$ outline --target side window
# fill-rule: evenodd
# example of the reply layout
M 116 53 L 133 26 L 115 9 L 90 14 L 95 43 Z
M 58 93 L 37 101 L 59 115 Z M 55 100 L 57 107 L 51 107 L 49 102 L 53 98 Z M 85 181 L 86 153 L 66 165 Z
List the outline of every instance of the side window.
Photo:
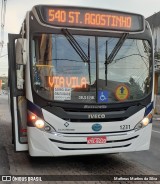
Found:
M 24 54 L 25 52 L 25 47 L 24 49 L 25 43 L 25 41 L 21 39 L 19 39 L 17 40 L 16 41 L 15 45 L 16 49 L 16 67 L 17 83 L 17 89 L 24 89 L 24 75 L 25 63 L 26 63 Z
M 17 39 L 15 43 L 16 55 L 16 84 L 18 90 L 23 90 L 25 89 L 24 86 L 25 69 L 26 59 L 25 49 L 27 49 L 23 46 L 25 45 L 25 41 L 21 39 Z M 27 105 L 25 96 L 18 96 L 17 99 L 17 114 L 19 122 L 18 124 L 19 140 L 20 143 L 26 143 L 27 141 L 27 131 L 26 133 L 27 127 L 27 110 Z

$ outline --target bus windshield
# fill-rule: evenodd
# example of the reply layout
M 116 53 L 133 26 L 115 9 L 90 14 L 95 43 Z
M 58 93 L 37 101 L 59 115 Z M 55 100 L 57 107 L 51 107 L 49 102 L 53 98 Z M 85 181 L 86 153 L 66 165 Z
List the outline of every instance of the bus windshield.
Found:
M 112 103 L 132 101 L 136 101 L 146 97 L 151 92 L 152 78 L 151 46 L 147 40 L 133 39 L 125 39 L 119 49 L 111 60 L 107 59 L 112 55 L 115 48 L 121 38 L 96 36 L 72 35 L 69 37 L 62 33 L 63 34 L 34 34 L 32 41 L 32 66 L 33 88 L 39 95 L 47 100 L 54 101 L 78 103 Z

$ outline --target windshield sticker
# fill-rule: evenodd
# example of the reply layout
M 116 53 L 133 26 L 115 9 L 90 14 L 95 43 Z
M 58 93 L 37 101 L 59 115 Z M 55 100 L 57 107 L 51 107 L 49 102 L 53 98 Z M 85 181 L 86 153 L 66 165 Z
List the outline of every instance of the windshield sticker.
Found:
M 64 101 L 67 100 L 71 100 L 71 88 L 54 88 L 54 100 Z
M 117 86 L 115 91 L 115 95 L 116 99 L 120 101 L 124 101 L 124 100 L 128 99 L 130 92 L 129 94 L 129 89 L 125 84 L 121 84 Z
M 88 96 L 82 95 L 78 97 L 80 101 L 81 100 L 95 100 L 95 96 Z
M 106 102 L 104 103 L 108 102 L 108 91 L 100 90 L 98 92 L 98 103 L 103 103 Z

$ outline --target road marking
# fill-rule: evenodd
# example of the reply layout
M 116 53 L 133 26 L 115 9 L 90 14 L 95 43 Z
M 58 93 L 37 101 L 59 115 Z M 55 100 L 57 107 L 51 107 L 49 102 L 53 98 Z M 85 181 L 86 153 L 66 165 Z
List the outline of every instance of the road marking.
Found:
M 153 120 L 158 120 L 156 121 L 160 120 L 160 118 L 154 118 L 153 116 Z
M 160 132 L 158 131 L 152 130 L 152 131 L 160 134 Z

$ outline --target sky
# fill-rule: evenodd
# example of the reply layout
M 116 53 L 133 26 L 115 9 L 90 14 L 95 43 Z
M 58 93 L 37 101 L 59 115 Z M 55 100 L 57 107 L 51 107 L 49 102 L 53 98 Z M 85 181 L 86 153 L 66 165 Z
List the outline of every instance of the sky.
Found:
M 26 13 L 29 10 L 35 5 L 40 4 L 49 4 L 70 5 L 75 5 L 102 8 L 119 10 L 132 12 L 142 14 L 146 18 L 160 11 L 160 0 L 67 0 L 16 0 L 7 0 L 6 15 L 5 19 L 4 36 L 4 45 L 1 56 L 0 61 L 0 76 L 3 75 L 7 75 L 8 68 L 7 47 L 7 41 L 8 33 L 19 33 L 20 28 Z M 0 9 L 1 11 L 2 4 L 2 0 L 0 3 Z M 0 35 L 0 41 L 1 39 L 1 33 Z

